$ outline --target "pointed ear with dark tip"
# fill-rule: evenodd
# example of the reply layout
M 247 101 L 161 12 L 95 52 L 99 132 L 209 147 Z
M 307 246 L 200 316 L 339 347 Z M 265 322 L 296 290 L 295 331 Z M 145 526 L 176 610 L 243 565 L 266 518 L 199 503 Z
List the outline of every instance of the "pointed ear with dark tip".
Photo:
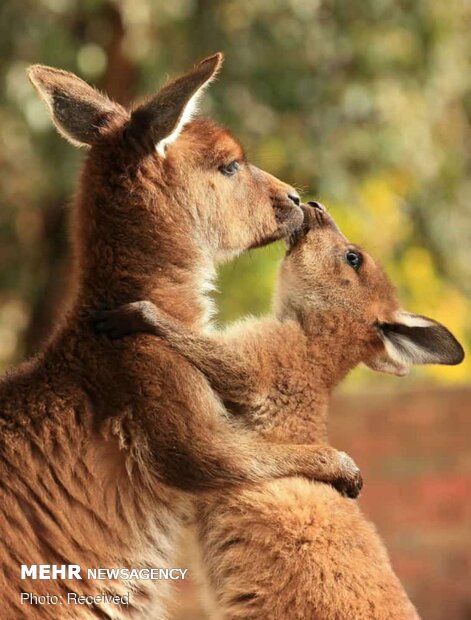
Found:
M 185 124 L 189 122 L 196 111 L 196 104 L 205 87 L 213 80 L 222 65 L 223 59 L 222 53 L 218 53 L 203 60 L 190 72 L 168 83 L 149 101 L 135 110 L 132 115 L 129 131 L 137 139 L 146 142 L 150 139 L 159 153 L 164 156 L 167 145 L 175 141 Z
M 40 65 L 32 65 L 28 71 L 29 78 L 49 108 L 52 119 L 58 130 L 66 139 L 76 146 L 91 145 L 101 134 L 108 121 L 115 115 L 126 115 L 124 108 L 110 100 L 73 74 L 62 70 Z
M 377 327 L 379 336 L 383 343 L 384 349 L 380 354 L 365 363 L 374 370 L 396 374 L 401 376 L 406 374 L 410 365 L 434 364 L 449 365 L 456 365 L 462 362 L 465 354 L 461 345 L 446 327 L 428 317 L 400 311 L 396 313 L 395 321 L 390 323 L 380 323 Z

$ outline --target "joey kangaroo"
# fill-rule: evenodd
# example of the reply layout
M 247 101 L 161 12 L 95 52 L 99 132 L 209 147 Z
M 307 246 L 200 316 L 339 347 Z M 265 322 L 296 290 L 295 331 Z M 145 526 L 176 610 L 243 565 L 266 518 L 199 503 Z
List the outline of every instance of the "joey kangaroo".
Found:
M 87 579 L 87 568 L 169 566 L 189 504 L 188 492 L 298 473 L 315 479 L 324 459 L 337 466 L 339 477 L 349 472 L 341 454 L 326 446 L 323 455 L 311 445 L 268 445 L 250 433 L 235 432 L 203 374 L 164 343 L 148 336 L 120 343 L 96 335 L 88 322 L 92 308 L 148 298 L 190 328 L 201 328 L 209 316 L 205 294 L 215 263 L 288 234 L 303 222 L 298 196 L 291 187 L 251 165 L 231 134 L 206 118 L 191 119 L 195 101 L 221 66 L 222 56 L 217 54 L 202 61 L 192 71 L 168 83 L 148 101 L 128 111 L 68 72 L 42 66 L 32 66 L 29 77 L 47 104 L 58 131 L 74 145 L 88 147 L 73 214 L 73 267 L 67 308 L 52 336 L 39 355 L 5 376 L 0 383 L 0 551 L 1 618 L 90 618 L 165 617 L 166 585 L 162 582 Z M 79 564 L 82 579 L 34 580 L 31 572 L 20 580 L 20 564 Z M 91 600 L 87 605 L 67 604 L 69 595 L 131 595 L 126 606 Z M 63 597 L 62 604 L 33 606 L 20 603 L 20 592 Z
M 274 317 L 250 319 L 220 333 L 205 336 L 180 324 L 148 301 L 131 303 L 99 316 L 97 327 L 115 338 L 142 331 L 161 337 L 205 374 L 213 388 L 234 411 L 242 426 L 256 429 L 264 438 L 281 443 L 296 442 L 327 443 L 326 420 L 331 389 L 361 361 L 373 369 L 404 376 L 410 364 L 459 364 L 465 356 L 462 347 L 445 327 L 426 317 L 402 311 L 393 288 L 380 266 L 364 251 L 348 242 L 321 204 L 312 203 L 304 208 L 304 227 L 288 239 L 288 250 L 279 270 Z M 327 485 L 293 477 L 208 495 L 197 500 L 196 529 L 204 566 L 215 601 L 213 618 L 291 620 L 403 620 L 419 617 L 393 571 L 383 545 L 371 524 L 366 521 L 355 502 L 344 498 Z

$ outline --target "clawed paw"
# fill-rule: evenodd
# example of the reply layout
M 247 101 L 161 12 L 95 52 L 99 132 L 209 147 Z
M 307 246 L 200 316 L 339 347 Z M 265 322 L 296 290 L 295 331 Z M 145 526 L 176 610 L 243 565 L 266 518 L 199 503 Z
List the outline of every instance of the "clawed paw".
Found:
M 153 303 L 146 300 L 133 302 L 116 307 L 114 309 L 104 308 L 99 309 L 93 316 L 91 321 L 93 329 L 98 333 L 106 335 L 112 339 L 118 339 L 128 335 L 143 333 L 151 333 L 156 335 L 155 316 L 158 310 Z
M 341 465 L 341 474 L 337 479 L 332 482 L 332 485 L 344 496 L 354 499 L 358 496 L 363 486 L 363 480 L 359 469 L 353 460 L 344 451 L 339 453 Z
M 95 313 L 91 320 L 92 327 L 96 333 L 105 335 L 112 339 L 118 339 L 130 334 L 134 333 L 132 326 L 128 324 L 119 310 L 100 310 Z

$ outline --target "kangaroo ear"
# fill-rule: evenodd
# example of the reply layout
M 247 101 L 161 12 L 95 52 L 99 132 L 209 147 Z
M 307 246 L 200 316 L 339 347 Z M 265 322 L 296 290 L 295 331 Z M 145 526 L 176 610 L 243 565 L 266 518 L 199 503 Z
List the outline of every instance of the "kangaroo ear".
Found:
M 160 155 L 164 156 L 167 145 L 173 143 L 177 138 L 185 124 L 189 122 L 196 111 L 197 102 L 204 89 L 212 81 L 222 65 L 223 59 L 222 53 L 218 53 L 203 60 L 190 72 L 168 83 L 149 101 L 138 108 L 133 112 L 129 129 L 137 139 L 150 139 Z
M 401 311 L 396 314 L 395 322 L 378 324 L 378 330 L 379 336 L 384 345 L 384 350 L 377 356 L 367 362 L 368 366 L 375 370 L 401 375 L 407 374 L 408 366 L 416 364 L 433 364 L 456 365 L 462 362 L 464 358 L 464 350 L 460 344 L 447 328 L 432 319 L 422 316 Z
M 393 374 L 397 376 L 406 376 L 409 372 L 409 366 L 391 359 L 387 353 L 382 353 L 377 355 L 364 363 L 371 369 L 375 371 L 384 373 Z
M 100 136 L 108 121 L 113 116 L 127 114 L 120 105 L 113 102 L 73 74 L 62 70 L 40 65 L 32 65 L 28 71 L 29 78 L 49 108 L 52 119 L 58 130 L 63 136 L 76 146 L 90 145 Z

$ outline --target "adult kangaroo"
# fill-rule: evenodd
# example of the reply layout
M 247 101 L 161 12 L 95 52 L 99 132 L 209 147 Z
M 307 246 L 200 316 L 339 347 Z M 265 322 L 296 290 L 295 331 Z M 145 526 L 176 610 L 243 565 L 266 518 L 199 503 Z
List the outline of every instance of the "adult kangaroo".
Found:
M 319 451 L 311 446 L 275 446 L 230 427 L 224 408 L 201 373 L 163 342 L 146 335 L 119 343 L 94 334 L 89 323 L 90 312 L 100 306 L 121 304 L 136 299 L 148 299 L 191 328 L 202 328 L 209 314 L 205 293 L 213 275 L 214 264 L 245 250 L 281 238 L 303 222 L 298 197 L 292 188 L 248 163 L 241 147 L 228 132 L 207 119 L 191 119 L 195 101 L 220 67 L 222 57 L 219 53 L 202 61 L 191 72 L 165 85 L 152 99 L 128 111 L 68 72 L 34 65 L 29 76 L 47 104 L 57 129 L 74 145 L 90 147 L 84 164 L 73 214 L 73 265 L 70 295 L 63 318 L 40 354 L 3 378 L 0 385 L 1 469 L 0 524 L 2 618 L 90 618 L 165 617 L 165 584 L 157 581 L 88 580 L 87 567 L 168 567 L 189 505 L 189 493 L 232 483 L 268 479 L 297 473 L 314 479 L 319 470 Z M 21 581 L 20 565 L 80 565 L 82 579 L 33 580 L 31 568 Z M 21 605 L 20 592 L 61 597 L 60 604 Z M 130 593 L 129 603 L 117 604 L 96 597 Z M 342 460 L 336 451 L 327 447 L 326 458 Z M 78 595 L 88 596 L 84 604 L 75 604 Z

